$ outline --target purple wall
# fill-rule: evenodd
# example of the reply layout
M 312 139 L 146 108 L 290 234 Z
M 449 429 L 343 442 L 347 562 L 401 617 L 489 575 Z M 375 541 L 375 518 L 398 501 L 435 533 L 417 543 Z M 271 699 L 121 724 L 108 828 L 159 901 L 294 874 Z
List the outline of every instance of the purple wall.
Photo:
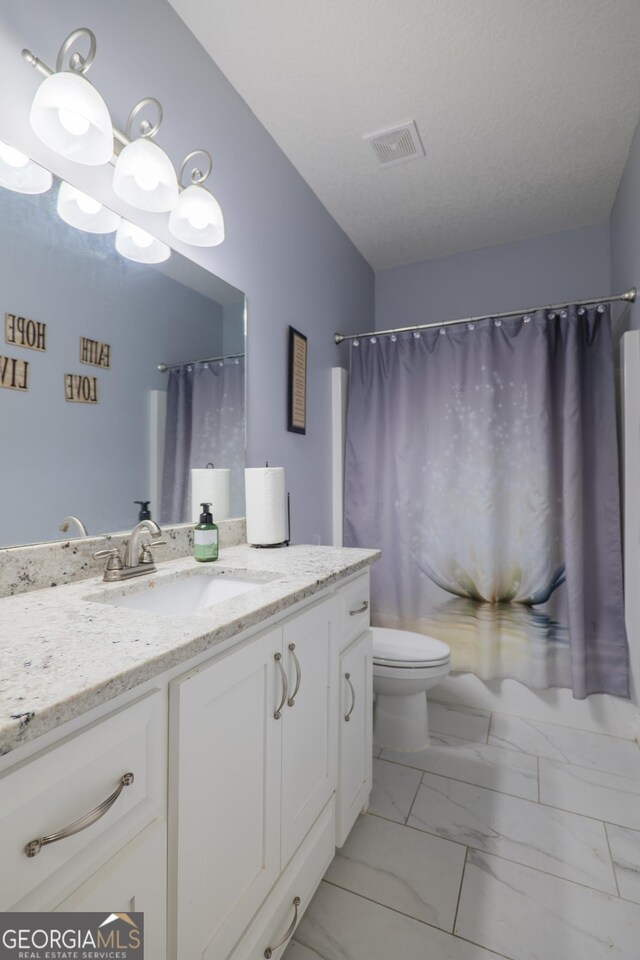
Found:
M 621 292 L 633 286 L 640 288 L 640 125 L 636 130 L 631 146 L 628 158 L 618 190 L 611 216 L 610 224 L 612 288 L 617 292 Z M 636 329 L 640 328 L 640 301 L 629 307 L 629 327 Z
M 79 26 L 87 25 L 97 34 L 98 54 L 89 76 L 107 101 L 114 122 L 123 129 L 129 111 L 140 97 L 155 95 L 163 104 L 165 120 L 157 139 L 178 168 L 187 152 L 202 145 L 214 155 L 213 175 L 208 184 L 218 198 L 226 218 L 227 240 L 219 248 L 201 250 L 171 242 L 178 250 L 248 294 L 248 464 L 284 465 L 292 498 L 293 535 L 296 542 L 330 541 L 330 367 L 347 361 L 346 349 L 333 345 L 334 330 L 356 331 L 373 327 L 374 277 L 370 268 L 249 109 L 167 3 L 156 0 L 114 0 L 100 4 L 74 0 L 4 0 L 0 36 L 0 89 L 12 92 L 0 102 L 0 138 L 9 142 L 168 243 L 167 216 L 137 213 L 116 198 L 111 189 L 112 167 L 86 168 L 64 161 L 37 140 L 28 123 L 29 106 L 41 78 L 20 58 L 24 46 L 52 66 L 64 36 Z M 309 337 L 308 422 L 306 438 L 286 432 L 286 363 L 288 323 Z
M 560 233 L 421 262 L 380 272 L 376 276 L 376 328 L 379 329 L 531 307 L 608 294 L 610 290 L 609 228 L 605 225 Z

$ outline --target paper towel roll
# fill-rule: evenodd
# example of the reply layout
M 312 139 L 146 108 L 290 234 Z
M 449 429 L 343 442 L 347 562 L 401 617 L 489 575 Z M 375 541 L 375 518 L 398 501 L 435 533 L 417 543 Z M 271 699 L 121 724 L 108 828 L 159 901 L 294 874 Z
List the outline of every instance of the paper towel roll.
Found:
M 247 543 L 255 545 L 270 545 L 282 543 L 287 539 L 287 518 L 284 468 L 245 468 L 246 523 Z
M 228 519 L 230 511 L 230 469 L 194 468 L 191 472 L 191 491 L 192 519 L 194 523 L 198 523 L 201 512 L 201 503 L 207 502 L 212 504 L 212 513 L 214 521 Z

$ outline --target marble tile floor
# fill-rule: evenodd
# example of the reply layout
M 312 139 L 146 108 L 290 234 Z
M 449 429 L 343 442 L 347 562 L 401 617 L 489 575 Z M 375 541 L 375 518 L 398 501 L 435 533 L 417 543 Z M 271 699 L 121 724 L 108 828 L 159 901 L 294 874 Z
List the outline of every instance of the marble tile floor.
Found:
M 344 847 L 338 851 L 285 953 L 284 960 L 543 960 L 640 960 L 640 747 L 635 742 L 599 734 L 434 702 L 430 706 L 431 746 L 421 753 L 405 754 L 374 750 L 374 784 L 368 813 L 360 817 Z

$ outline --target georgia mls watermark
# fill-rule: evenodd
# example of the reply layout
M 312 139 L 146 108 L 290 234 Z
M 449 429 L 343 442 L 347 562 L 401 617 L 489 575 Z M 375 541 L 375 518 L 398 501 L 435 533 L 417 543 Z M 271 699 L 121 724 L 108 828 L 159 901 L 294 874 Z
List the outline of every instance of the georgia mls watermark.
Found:
M 21 913 L 0 913 L 0 960 L 144 960 L 143 916 L 142 912 L 128 913 L 61 913 L 25 912 Z

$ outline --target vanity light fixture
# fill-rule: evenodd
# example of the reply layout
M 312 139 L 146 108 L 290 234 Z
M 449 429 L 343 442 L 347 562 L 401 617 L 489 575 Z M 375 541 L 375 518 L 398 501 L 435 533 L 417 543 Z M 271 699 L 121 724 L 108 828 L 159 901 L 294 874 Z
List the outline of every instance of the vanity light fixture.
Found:
M 162 106 L 156 98 L 146 98 L 138 102 L 129 115 L 126 130 L 127 137 L 130 141 L 120 153 L 116 162 L 113 183 L 114 191 L 119 197 L 138 209 L 154 212 L 167 212 L 173 209 L 178 201 L 178 182 L 174 168 L 168 156 L 153 140 L 162 122 Z M 150 106 L 155 107 L 158 115 L 156 121 L 152 125 L 146 118 L 140 122 L 138 139 L 133 139 L 133 125 L 141 111 Z
M 181 166 L 180 175 L 180 182 L 182 189 L 177 204 L 171 212 L 169 218 L 169 229 L 176 238 L 190 244 L 200 246 L 216 246 L 224 240 L 225 235 L 223 214 L 218 201 L 202 184 L 210 175 L 212 167 L 212 158 L 206 150 L 196 150 L 187 155 Z M 185 188 L 183 180 L 185 172 L 198 154 L 206 158 L 205 172 L 201 171 L 197 166 L 193 166 L 190 172 L 190 183 Z
M 111 120 L 108 109 L 102 97 L 85 76 L 93 62 L 96 51 L 96 37 L 89 29 L 81 28 L 70 34 L 61 46 L 57 59 L 55 72 L 41 70 L 47 77 L 37 90 L 32 103 L 30 114 L 30 123 L 37 136 L 48 146 L 62 156 L 86 165 L 99 165 L 109 161 L 113 153 L 113 134 Z M 65 60 L 73 44 L 80 38 L 89 38 L 90 47 L 86 57 L 77 52 L 70 55 L 68 69 L 64 69 Z M 26 61 L 39 69 L 44 66 L 28 51 L 22 51 Z
M 140 263 L 151 264 L 163 262 L 169 258 L 171 251 L 169 246 L 158 240 L 146 231 L 126 220 L 122 219 L 117 231 L 115 241 L 116 250 L 126 258 Z
M 38 194 L 47 192 L 52 187 L 52 176 L 50 172 L 31 160 L 28 156 L 0 140 L 0 186 L 16 192 L 27 194 Z
M 198 150 L 189 153 L 182 164 L 179 180 L 169 157 L 153 140 L 162 122 L 162 107 L 155 98 L 145 98 L 136 104 L 129 115 L 125 132 L 112 124 L 106 104 L 85 76 L 96 56 L 96 37 L 88 28 L 79 28 L 66 37 L 59 51 L 54 72 L 27 49 L 22 51 L 23 59 L 46 78 L 35 94 L 30 114 L 31 126 L 43 142 L 64 157 L 86 164 L 112 163 L 115 167 L 113 189 L 119 197 L 136 208 L 150 212 L 170 212 L 169 229 L 176 238 L 186 243 L 204 247 L 217 245 L 225 239 L 224 220 L 219 203 L 203 185 L 213 166 L 208 151 Z M 131 241 L 131 225 L 123 220 L 118 229 L 116 245 L 120 253 L 142 262 L 160 262 L 168 257 L 170 248 L 142 230 L 137 237 L 152 238 L 146 245 Z M 206 159 L 204 171 L 192 164 L 186 186 L 182 181 L 189 164 L 200 154 Z M 84 55 L 70 50 L 77 41 L 89 39 L 89 51 Z M 150 105 L 158 112 L 155 122 L 138 117 Z M 155 251 L 157 259 L 139 258 L 140 250 Z M 134 139 L 134 125 L 138 121 L 138 129 Z M 63 68 L 68 57 L 68 69 Z
M 57 211 L 62 220 L 72 227 L 87 232 L 97 234 L 106 234 L 116 231 L 121 221 L 120 216 L 103 205 L 93 198 L 66 182 L 62 181 L 59 188 L 57 202 Z

